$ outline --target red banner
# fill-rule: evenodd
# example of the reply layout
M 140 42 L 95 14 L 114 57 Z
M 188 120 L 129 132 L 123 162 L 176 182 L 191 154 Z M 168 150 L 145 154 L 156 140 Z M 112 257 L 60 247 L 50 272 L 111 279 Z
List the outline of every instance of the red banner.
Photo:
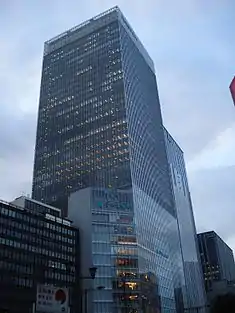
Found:
M 234 104 L 235 106 L 235 77 L 234 77 L 230 85 L 230 89 Z

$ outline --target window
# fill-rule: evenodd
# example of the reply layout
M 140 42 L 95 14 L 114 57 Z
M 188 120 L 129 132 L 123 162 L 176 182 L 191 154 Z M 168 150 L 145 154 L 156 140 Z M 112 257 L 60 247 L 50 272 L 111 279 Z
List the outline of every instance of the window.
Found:
M 136 268 L 138 265 L 138 261 L 137 259 L 127 258 L 118 258 L 116 261 L 116 265 L 119 266 L 128 267 L 132 267 Z
M 109 216 L 110 215 L 106 214 L 92 213 L 92 217 L 93 221 L 96 221 L 105 222 L 109 221 Z

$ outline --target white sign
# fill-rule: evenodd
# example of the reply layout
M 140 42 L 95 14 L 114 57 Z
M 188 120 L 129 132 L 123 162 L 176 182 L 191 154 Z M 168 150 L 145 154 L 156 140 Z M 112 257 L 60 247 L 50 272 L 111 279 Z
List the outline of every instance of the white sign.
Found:
M 68 295 L 68 290 L 67 288 L 63 288 L 47 285 L 38 285 L 37 288 L 36 310 L 36 312 L 49 313 L 68 313 L 69 302 Z

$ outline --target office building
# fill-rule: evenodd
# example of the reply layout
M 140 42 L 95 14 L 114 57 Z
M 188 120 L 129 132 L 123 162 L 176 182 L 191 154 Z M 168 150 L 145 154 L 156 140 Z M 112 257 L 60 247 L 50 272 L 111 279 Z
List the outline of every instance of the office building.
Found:
M 235 266 L 233 252 L 231 248 L 219 237 L 217 233 L 213 231 L 205 232 L 197 235 L 202 266 L 202 270 L 204 275 L 204 279 L 205 287 L 207 292 L 212 291 L 213 282 L 224 281 L 230 282 L 235 280 Z
M 235 106 L 235 77 L 234 77 L 230 85 L 230 90 L 234 104 Z
M 33 182 L 32 198 L 62 208 L 66 207 L 68 195 L 72 192 L 90 186 L 97 186 L 119 188 L 130 188 L 133 184 L 138 194 L 141 190 L 148 196 L 154 198 L 158 197 L 164 209 L 174 215 L 174 211 L 167 164 L 161 113 L 153 62 L 121 12 L 116 7 L 52 39 L 45 43 L 44 51 L 38 119 Z
M 142 275 L 150 272 L 152 277 L 156 277 L 158 288 L 155 288 L 155 297 L 160 297 L 161 312 L 182 312 L 182 301 L 183 267 L 175 202 L 172 191 L 170 172 L 167 158 L 163 126 L 154 67 L 152 60 L 119 9 L 115 7 L 52 39 L 45 43 L 38 120 L 33 182 L 32 197 L 38 201 L 42 201 L 63 209 L 63 215 L 68 214 L 64 208 L 68 208 L 68 197 L 72 194 L 88 188 L 109 189 L 118 192 L 132 192 L 132 199 L 138 255 L 138 273 Z M 78 215 L 85 203 L 79 200 L 76 205 Z M 123 308 L 116 306 L 117 313 L 123 312 Z M 95 312 L 104 312 L 98 305 Z
M 36 294 L 37 286 L 46 284 L 61 287 L 67 287 L 70 291 L 70 302 L 71 312 L 75 312 L 79 306 L 77 296 L 79 285 L 79 276 L 78 230 L 72 226 L 70 220 L 57 217 L 58 210 L 45 206 L 43 213 L 28 209 L 24 207 L 23 201 L 32 207 L 36 204 L 28 198 L 21 197 L 12 202 L 21 202 L 20 206 L 10 203 L 0 201 L 0 303 L 0 311 L 12 313 L 33 312 L 33 306 L 36 301 Z M 43 209 L 43 204 L 37 203 Z M 50 214 L 45 212 L 50 208 Z
M 91 301 L 93 295 L 93 309 L 89 306 L 88 311 L 92 311 L 96 313 L 101 312 L 183 312 L 183 300 L 180 288 L 181 286 L 176 279 L 171 279 L 176 277 L 175 272 L 177 254 L 172 255 L 172 240 L 167 240 L 161 243 L 162 238 L 157 231 L 155 232 L 157 239 L 153 236 L 146 239 L 151 247 L 151 251 L 142 249 L 141 235 L 138 226 L 135 221 L 135 212 L 133 202 L 133 196 L 131 191 L 99 188 L 86 188 L 72 194 L 69 199 L 68 211 L 69 217 L 80 230 L 81 249 L 81 253 L 83 257 L 81 261 L 81 272 L 83 277 L 88 275 L 88 264 L 93 264 L 98 268 L 94 286 L 86 285 L 85 281 L 82 289 L 96 289 L 100 286 L 106 287 L 102 290 L 94 290 L 89 297 Z
M 179 227 L 180 239 L 183 259 L 185 284 L 186 288 L 184 293 L 185 299 L 185 304 L 186 308 L 194 312 L 194 308 L 200 308 L 199 312 L 203 312 L 206 306 L 206 297 L 202 272 L 198 247 L 196 230 L 192 207 L 191 198 L 189 190 L 187 175 L 183 152 L 176 142 L 166 129 L 164 129 L 167 152 L 168 160 L 170 168 L 172 184 L 176 208 L 177 216 Z

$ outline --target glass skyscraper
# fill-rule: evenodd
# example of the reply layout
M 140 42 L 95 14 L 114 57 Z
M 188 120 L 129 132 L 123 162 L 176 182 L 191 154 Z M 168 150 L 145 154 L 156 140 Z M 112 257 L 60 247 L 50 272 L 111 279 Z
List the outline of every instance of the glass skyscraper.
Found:
M 68 195 L 73 191 L 89 186 L 98 186 L 128 188 L 133 185 L 138 189 L 143 190 L 148 196 L 161 198 L 161 204 L 169 213 L 174 215 L 173 204 L 162 127 L 162 120 L 153 63 L 148 54 L 118 8 L 114 8 L 64 33 L 45 43 L 39 107 L 32 194 L 35 199 L 59 206 L 66 205 Z
M 176 206 L 172 188 L 171 176 L 167 156 L 165 139 L 155 73 L 153 62 L 138 38 L 119 9 L 115 7 L 52 39 L 45 43 L 36 142 L 32 197 L 63 209 L 66 215 L 69 195 L 79 190 L 89 187 L 103 188 L 120 192 L 131 191 L 134 227 L 136 239 L 136 265 L 139 277 L 150 273 L 157 286 L 154 301 L 159 298 L 161 313 L 182 312 L 183 296 L 185 282 Z M 118 312 L 129 313 L 128 305 L 123 308 L 116 307 Z M 96 313 L 111 311 L 97 308 Z
M 123 188 L 131 186 L 130 156 L 126 102 L 126 93 L 124 85 L 124 79 L 125 71 L 123 67 L 120 28 L 121 23 L 127 25 L 120 11 L 116 7 L 84 23 L 45 43 L 38 120 L 32 197 L 60 207 L 67 206 L 67 196 L 73 191 L 89 186 L 110 186 Z M 140 45 L 138 39 L 131 34 L 134 45 Z M 140 57 L 148 66 L 142 53 L 138 52 Z
M 172 185 L 179 228 L 180 239 L 183 259 L 185 283 L 186 289 L 184 293 L 184 297 L 185 307 L 187 308 L 187 312 L 204 312 L 206 308 L 206 298 L 199 253 L 198 247 L 196 230 L 191 201 L 184 158 L 183 152 L 173 138 L 166 129 L 164 129 L 167 153 L 171 174 Z

